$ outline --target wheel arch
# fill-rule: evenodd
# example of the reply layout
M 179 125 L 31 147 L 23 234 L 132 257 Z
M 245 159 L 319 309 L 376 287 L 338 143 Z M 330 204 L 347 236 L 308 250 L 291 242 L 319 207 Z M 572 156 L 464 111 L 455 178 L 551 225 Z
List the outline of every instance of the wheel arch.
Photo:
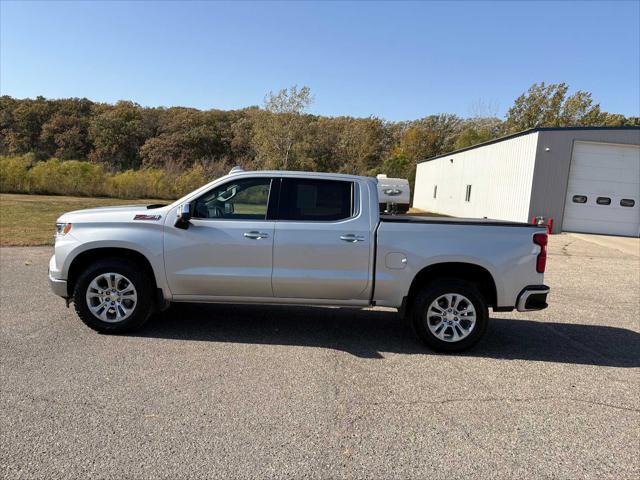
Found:
M 152 282 L 153 290 L 157 292 L 158 286 L 156 276 L 151 263 L 146 256 L 138 251 L 132 249 L 120 247 L 98 247 L 83 251 L 74 257 L 68 269 L 67 280 L 67 294 L 72 297 L 76 282 L 84 270 L 91 264 L 99 260 L 109 258 L 123 258 L 133 262 L 140 266 L 149 277 Z
M 410 308 L 418 292 L 427 285 L 441 278 L 454 278 L 468 281 L 476 285 L 478 289 L 483 296 L 488 306 L 493 307 L 497 306 L 497 290 L 495 281 L 491 273 L 484 267 L 473 263 L 461 262 L 443 262 L 429 265 L 420 270 L 414 278 L 409 289 L 407 296 L 403 303 L 406 308 Z

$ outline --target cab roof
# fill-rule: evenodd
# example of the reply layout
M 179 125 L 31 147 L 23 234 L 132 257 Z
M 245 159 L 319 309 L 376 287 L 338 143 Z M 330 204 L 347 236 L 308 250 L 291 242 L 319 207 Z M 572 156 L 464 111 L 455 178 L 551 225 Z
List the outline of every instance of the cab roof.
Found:
M 295 177 L 308 177 L 317 178 L 351 180 L 378 181 L 372 177 L 338 173 L 315 172 L 301 171 L 273 170 L 244 170 L 239 167 L 234 167 L 226 177 L 235 176 L 249 176 L 253 175 L 268 176 Z

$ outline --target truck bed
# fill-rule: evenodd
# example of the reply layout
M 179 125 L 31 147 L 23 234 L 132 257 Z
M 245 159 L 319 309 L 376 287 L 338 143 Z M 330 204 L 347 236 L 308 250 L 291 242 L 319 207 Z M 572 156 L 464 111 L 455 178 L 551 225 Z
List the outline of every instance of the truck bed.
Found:
M 380 217 L 381 222 L 400 223 L 433 224 L 462 225 L 496 226 L 507 227 L 529 227 L 535 229 L 541 229 L 537 225 L 526 223 L 488 219 L 448 217 L 432 216 L 402 215 L 392 215 L 382 214 Z

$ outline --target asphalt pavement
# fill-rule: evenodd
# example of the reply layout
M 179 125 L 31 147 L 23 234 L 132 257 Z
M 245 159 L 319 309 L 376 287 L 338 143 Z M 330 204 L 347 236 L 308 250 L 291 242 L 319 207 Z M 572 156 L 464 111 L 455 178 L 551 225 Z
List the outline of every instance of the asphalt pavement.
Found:
M 494 314 L 487 337 L 470 353 L 438 356 L 422 346 L 395 311 L 273 306 L 199 305 L 173 307 L 134 335 L 102 336 L 85 327 L 63 301 L 48 292 L 46 277 L 50 248 L 0 248 L 0 478 L 399 478 L 487 478 L 640 479 L 640 258 L 569 235 L 552 236 L 546 281 L 551 286 L 550 307 L 542 312 Z

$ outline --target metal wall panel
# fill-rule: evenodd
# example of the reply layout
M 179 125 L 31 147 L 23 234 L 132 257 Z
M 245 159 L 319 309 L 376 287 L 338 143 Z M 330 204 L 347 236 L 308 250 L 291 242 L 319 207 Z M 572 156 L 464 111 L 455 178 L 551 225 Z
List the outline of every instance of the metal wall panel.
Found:
M 461 217 L 480 218 L 484 217 L 504 220 L 529 222 L 531 192 L 539 131 L 529 134 L 417 164 L 414 200 L 413 207 L 428 211 Z M 470 202 L 465 201 L 467 185 L 471 185 Z M 437 196 L 433 199 L 433 189 L 437 184 Z

